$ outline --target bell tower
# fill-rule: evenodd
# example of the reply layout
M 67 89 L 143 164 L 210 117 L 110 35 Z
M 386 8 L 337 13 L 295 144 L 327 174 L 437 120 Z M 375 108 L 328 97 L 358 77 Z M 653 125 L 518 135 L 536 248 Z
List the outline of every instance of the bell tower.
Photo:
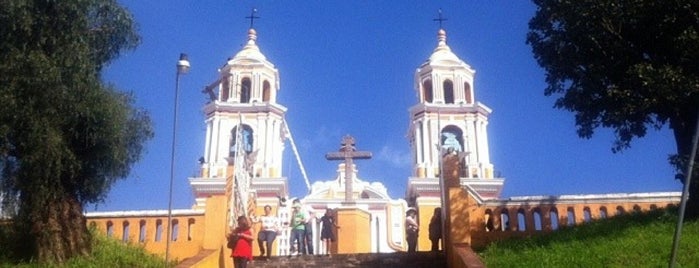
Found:
M 257 44 L 257 33 L 251 24 L 244 47 L 232 57 L 218 70 L 218 78 L 212 83 L 204 88 L 203 92 L 208 94 L 208 100 L 203 109 L 205 115 L 206 137 L 204 154 L 200 160 L 202 177 L 189 179 L 196 197 L 197 206 L 203 206 L 206 198 L 213 194 L 228 194 L 240 187 L 245 187 L 240 192 L 248 192 L 253 194 L 254 203 L 277 203 L 277 196 L 285 196 L 287 191 L 287 180 L 281 177 L 282 171 L 282 158 L 286 136 L 284 118 L 287 108 L 277 103 L 277 93 L 280 89 L 279 72 L 275 67 L 261 52 Z M 251 203 L 247 210 L 253 210 L 255 205 Z
M 455 55 L 447 44 L 447 35 L 445 29 L 439 29 L 437 33 L 437 46 L 427 60 L 415 72 L 414 81 L 417 103 L 410 108 L 410 124 L 407 136 L 411 145 L 413 174 L 408 187 L 407 199 L 413 205 L 421 199 L 425 201 L 430 200 L 431 205 L 438 205 L 439 193 L 434 191 L 438 188 L 442 156 L 447 153 L 459 154 L 463 161 L 463 166 L 459 169 L 462 185 L 468 184 L 474 187 L 483 198 L 495 198 L 499 196 L 503 181 L 495 178 L 494 167 L 490 160 L 487 130 L 488 118 L 492 110 L 476 100 L 474 82 L 475 70 Z

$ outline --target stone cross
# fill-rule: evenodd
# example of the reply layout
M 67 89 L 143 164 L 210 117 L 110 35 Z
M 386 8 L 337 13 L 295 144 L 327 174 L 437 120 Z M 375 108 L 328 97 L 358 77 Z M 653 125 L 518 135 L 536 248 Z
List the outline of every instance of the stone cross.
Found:
M 353 202 L 352 187 L 353 167 L 353 159 L 370 159 L 372 156 L 371 152 L 365 151 L 356 151 L 354 138 L 348 135 L 347 135 L 342 138 L 341 146 L 338 152 L 331 152 L 326 154 L 326 159 L 331 160 L 345 160 L 345 201 L 349 203 Z

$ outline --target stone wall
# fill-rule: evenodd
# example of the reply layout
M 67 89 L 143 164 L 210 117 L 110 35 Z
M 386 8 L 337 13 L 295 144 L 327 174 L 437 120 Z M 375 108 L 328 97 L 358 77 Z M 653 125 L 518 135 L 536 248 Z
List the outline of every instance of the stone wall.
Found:
M 477 250 L 485 247 L 492 242 L 513 237 L 521 237 L 554 231 L 564 226 L 574 226 L 598 219 L 606 218 L 621 214 L 645 211 L 676 205 L 680 202 L 681 193 L 677 192 L 603 194 L 589 195 L 537 196 L 515 197 L 507 199 L 485 200 L 480 197 L 476 191 L 458 183 L 459 175 L 455 172 L 449 172 L 458 167 L 458 158 L 447 155 L 444 159 L 445 176 L 444 181 L 444 190 L 447 194 L 444 203 L 446 220 L 444 238 L 448 261 L 451 267 L 463 267 L 463 262 L 455 252 L 458 247 L 466 244 Z
M 147 251 L 164 257 L 167 245 L 167 231 L 168 215 L 167 210 L 157 210 L 155 211 L 131 211 L 100 213 L 86 213 L 87 222 L 88 226 L 93 226 L 109 237 L 128 243 L 142 245 Z M 205 232 L 204 211 L 188 210 L 173 210 L 171 219 L 172 225 L 170 241 L 170 259 L 182 260 L 194 256 L 201 250 Z

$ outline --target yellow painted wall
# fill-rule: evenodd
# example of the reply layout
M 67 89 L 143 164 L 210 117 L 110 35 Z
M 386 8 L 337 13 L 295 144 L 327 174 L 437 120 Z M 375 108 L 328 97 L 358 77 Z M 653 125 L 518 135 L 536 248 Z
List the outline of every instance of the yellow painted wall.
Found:
M 87 221 L 88 226 L 94 226 L 103 233 L 108 235 L 108 225 L 112 226 L 111 237 L 123 241 L 125 231 L 128 229 L 128 243 L 137 244 L 141 245 L 149 252 L 160 255 L 164 258 L 167 245 L 167 215 L 163 216 L 131 217 L 95 218 L 88 218 Z M 200 215 L 185 216 L 172 216 L 173 222 L 177 222 L 176 240 L 170 242 L 170 259 L 175 260 L 182 260 L 196 255 L 202 247 L 202 238 L 206 229 L 204 216 Z M 145 240 L 140 242 L 140 238 L 141 222 L 145 231 Z M 160 240 L 156 241 L 156 236 L 159 221 L 161 228 Z
M 337 238 L 337 253 L 341 254 L 354 253 L 369 253 L 371 250 L 371 243 L 370 239 L 371 229 L 371 216 L 369 212 L 354 208 L 337 208 L 337 225 L 341 227 L 338 231 Z
M 433 215 L 434 208 L 439 207 L 435 205 L 423 205 L 418 202 L 418 216 L 417 214 L 419 229 L 417 251 L 431 251 L 431 242 L 429 239 L 429 224 Z M 407 241 L 406 243 L 406 251 L 407 249 Z
M 206 204 L 205 221 L 206 219 L 206 231 L 203 235 L 203 248 L 208 249 L 216 249 L 223 245 L 225 246 L 226 240 L 226 235 L 228 232 L 228 223 L 226 218 L 227 204 L 226 196 L 222 195 L 214 196 L 207 199 Z

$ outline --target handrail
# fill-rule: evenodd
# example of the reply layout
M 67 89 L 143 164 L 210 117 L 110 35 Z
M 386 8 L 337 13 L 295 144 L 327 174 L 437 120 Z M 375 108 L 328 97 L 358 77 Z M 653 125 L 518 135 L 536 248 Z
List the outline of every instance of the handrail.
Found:
M 307 174 L 303 165 L 295 143 L 294 141 L 287 123 L 285 119 L 283 119 L 283 130 L 282 130 L 285 134 L 285 135 L 289 140 L 296 159 L 303 177 L 309 194 L 311 191 L 311 187 Z

